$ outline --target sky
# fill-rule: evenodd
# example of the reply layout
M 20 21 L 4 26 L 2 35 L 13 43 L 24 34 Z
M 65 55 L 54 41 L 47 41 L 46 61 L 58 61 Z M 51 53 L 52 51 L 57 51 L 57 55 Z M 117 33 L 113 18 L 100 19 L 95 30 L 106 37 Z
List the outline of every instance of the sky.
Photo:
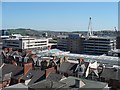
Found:
M 83 31 L 88 29 L 89 16 L 90 17 L 92 17 L 92 24 L 93 30 L 105 30 L 105 29 L 109 30 L 113 30 L 115 28 L 113 27 L 118 27 L 118 3 L 116 2 L 2 2 L 2 27 L 3 29 L 14 28 L 29 28 L 37 30 L 43 30 L 62 31 Z

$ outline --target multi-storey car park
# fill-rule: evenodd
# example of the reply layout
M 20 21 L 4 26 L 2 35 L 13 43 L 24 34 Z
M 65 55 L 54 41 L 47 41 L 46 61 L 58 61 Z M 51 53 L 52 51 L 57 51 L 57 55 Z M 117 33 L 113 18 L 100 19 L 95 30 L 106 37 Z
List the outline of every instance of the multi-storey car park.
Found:
M 28 36 L 22 36 L 18 34 L 14 34 L 16 35 L 12 35 L 10 38 L 6 39 L 3 40 L 3 48 L 11 48 L 19 50 L 33 49 L 38 48 L 42 50 L 48 47 L 48 38 L 42 38 L 38 39 L 36 38 L 32 38 Z

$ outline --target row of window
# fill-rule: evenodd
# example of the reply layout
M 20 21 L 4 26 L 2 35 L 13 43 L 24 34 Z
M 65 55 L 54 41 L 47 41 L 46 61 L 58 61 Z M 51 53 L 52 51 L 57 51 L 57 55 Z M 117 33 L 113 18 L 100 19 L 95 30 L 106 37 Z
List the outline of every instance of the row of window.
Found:
M 27 45 L 27 47 L 38 46 L 48 45 L 46 44 L 38 44 L 36 45 Z
M 19 42 L 11 42 L 5 41 L 5 43 L 12 44 L 19 44 Z

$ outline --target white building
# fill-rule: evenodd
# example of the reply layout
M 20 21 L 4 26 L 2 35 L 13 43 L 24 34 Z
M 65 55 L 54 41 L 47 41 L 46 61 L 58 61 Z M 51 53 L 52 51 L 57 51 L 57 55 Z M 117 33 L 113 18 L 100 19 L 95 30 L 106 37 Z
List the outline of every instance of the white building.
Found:
M 19 34 L 15 34 L 11 36 L 9 37 L 11 38 L 3 40 L 3 48 L 11 48 L 20 50 L 27 49 L 34 49 L 35 48 L 44 49 L 48 47 L 48 38 L 42 38 L 38 39 L 36 38 L 32 38 L 28 36 L 22 36 Z

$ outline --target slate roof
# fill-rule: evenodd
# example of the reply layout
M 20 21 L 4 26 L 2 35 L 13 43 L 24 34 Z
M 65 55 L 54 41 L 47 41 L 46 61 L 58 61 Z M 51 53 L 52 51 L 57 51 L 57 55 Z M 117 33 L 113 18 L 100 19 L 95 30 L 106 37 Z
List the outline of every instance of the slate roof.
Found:
M 48 77 L 47 76 L 47 80 L 54 81 L 54 82 L 58 82 L 62 79 L 66 77 L 63 75 L 58 74 L 54 73 L 50 73 Z
M 77 66 L 77 64 L 67 62 L 63 62 L 60 67 L 59 70 L 60 72 L 67 73 L 73 73 L 73 70 L 74 72 Z
M 35 90 L 40 90 L 42 88 L 48 88 L 48 89 L 52 88 L 53 90 L 56 89 L 60 88 L 66 85 L 65 83 L 59 82 L 52 82 L 48 80 L 44 80 L 42 81 L 30 86 L 30 89 Z
M 2 67 L 1 72 L 2 73 L 2 78 L 4 78 L 5 74 L 11 73 L 12 72 L 12 76 L 17 76 L 17 74 L 19 74 L 19 72 L 21 72 L 22 71 L 23 72 L 23 67 L 17 66 L 11 64 L 6 64 Z M 2 80 L 3 80 L 3 79 Z
M 7 87 L 1 90 L 28 90 L 28 86 L 27 86 L 22 83 L 17 83 L 19 84 L 15 84 Z
M 45 77 L 44 74 L 45 76 L 45 71 L 37 70 L 30 70 L 26 75 L 22 77 L 23 80 L 27 80 L 31 79 L 31 81 L 27 84 L 30 85 L 31 85 L 40 81 L 46 78 Z
M 47 89 L 52 88 L 54 90 L 55 89 L 56 90 L 57 89 L 62 90 L 66 89 L 64 90 L 68 89 L 66 90 L 81 90 L 81 88 L 88 88 L 86 89 L 94 88 L 96 90 L 97 89 L 98 90 L 102 90 L 106 87 L 107 87 L 108 84 L 106 83 L 96 81 L 92 81 L 90 80 L 84 79 L 73 77 L 69 76 L 71 77 L 66 78 L 68 79 L 63 79 L 62 81 L 58 82 L 56 82 L 48 80 L 44 80 L 35 84 L 31 85 L 30 88 L 30 89 L 35 90 L 40 90 L 42 88 L 49 88 Z M 75 81 L 76 79 L 79 80 L 84 83 L 84 84 L 85 85 L 80 88 L 76 88 L 75 85 Z
M 96 90 L 101 90 L 107 86 L 109 84 L 106 83 L 95 81 L 84 79 L 70 76 L 68 78 L 61 81 L 59 82 L 66 83 L 66 86 L 62 87 L 64 88 L 74 89 L 76 88 L 70 86 L 76 85 L 75 84 L 75 79 L 80 80 L 85 84 L 83 87 L 80 87 L 83 88 L 90 88 L 88 89 L 93 88 L 95 88 L 95 90 L 98 89 Z M 78 89 L 82 90 L 80 88 Z
M 72 74 L 76 72 L 75 70 L 76 70 L 78 64 L 74 63 L 67 62 L 63 62 L 62 65 L 61 65 L 59 70 L 60 72 Z M 85 68 L 85 72 L 89 64 L 88 62 L 84 62 Z
M 112 68 L 104 68 L 102 73 L 101 76 L 102 77 L 107 79 L 111 79 L 120 80 L 120 69 Z

